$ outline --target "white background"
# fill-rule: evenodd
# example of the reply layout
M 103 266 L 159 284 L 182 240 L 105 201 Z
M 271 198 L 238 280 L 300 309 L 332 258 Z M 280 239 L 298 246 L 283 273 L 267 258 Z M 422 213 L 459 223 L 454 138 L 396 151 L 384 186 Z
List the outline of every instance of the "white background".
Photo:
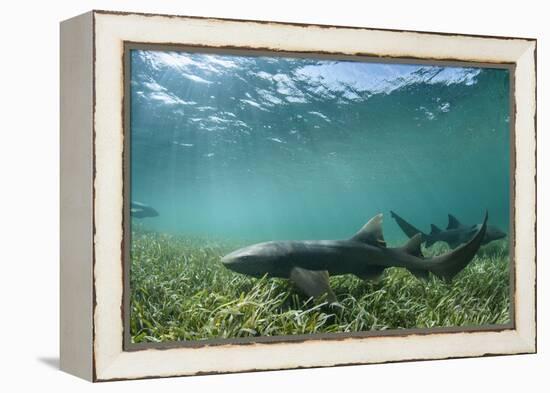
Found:
M 23 390 L 88 391 L 118 391 L 147 392 L 163 390 L 198 392 L 283 392 L 287 391 L 354 392 L 390 391 L 455 392 L 482 391 L 493 392 L 548 391 L 550 384 L 548 325 L 548 305 L 547 274 L 549 227 L 547 201 L 548 136 L 544 125 L 548 95 L 548 80 L 544 72 L 550 65 L 547 49 L 549 42 L 548 11 L 544 10 L 544 1 L 414 1 L 300 1 L 246 1 L 242 0 L 148 1 L 37 1 L 18 0 L 4 2 L 0 12 L 0 340 L 0 390 L 6 392 Z M 58 371 L 58 279 L 59 207 L 58 142 L 59 22 L 92 9 L 100 9 L 357 26 L 493 35 L 538 37 L 538 180 L 539 184 L 538 235 L 538 311 L 539 355 L 529 355 L 302 370 L 91 384 Z

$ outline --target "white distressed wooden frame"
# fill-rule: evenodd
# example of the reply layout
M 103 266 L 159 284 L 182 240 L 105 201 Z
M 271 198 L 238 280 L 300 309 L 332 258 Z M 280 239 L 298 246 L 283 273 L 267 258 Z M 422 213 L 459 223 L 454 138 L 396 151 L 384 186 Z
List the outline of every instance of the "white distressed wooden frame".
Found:
M 273 23 L 93 11 L 61 23 L 61 356 L 61 369 L 92 381 L 306 367 L 505 354 L 532 353 L 536 351 L 536 244 L 536 41 L 532 39 L 504 38 Z M 123 278 L 122 250 L 123 238 L 123 60 L 124 42 L 154 43 L 216 47 L 253 48 L 268 50 L 355 55 L 359 54 L 384 57 L 514 64 L 515 108 L 515 139 L 513 144 L 516 158 L 514 191 L 515 267 L 514 328 L 500 331 L 450 332 L 396 336 L 354 337 L 336 340 L 311 339 L 304 342 L 258 343 L 246 345 L 232 344 L 195 348 L 149 349 L 124 351 L 122 310 Z

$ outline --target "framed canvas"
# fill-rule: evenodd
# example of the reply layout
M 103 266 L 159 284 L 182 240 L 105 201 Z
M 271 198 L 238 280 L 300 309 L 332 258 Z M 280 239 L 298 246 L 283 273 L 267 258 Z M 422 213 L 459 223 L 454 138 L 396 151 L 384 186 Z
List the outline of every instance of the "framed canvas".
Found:
M 536 40 L 530 39 L 129 13 L 95 11 L 61 22 L 61 369 L 89 380 L 97 381 L 497 355 L 535 353 L 536 342 Z

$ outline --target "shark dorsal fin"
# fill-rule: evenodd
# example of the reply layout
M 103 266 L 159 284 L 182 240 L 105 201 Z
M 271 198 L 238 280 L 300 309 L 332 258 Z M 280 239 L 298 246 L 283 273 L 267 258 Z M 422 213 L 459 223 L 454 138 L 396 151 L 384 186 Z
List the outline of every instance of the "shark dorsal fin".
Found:
M 386 247 L 386 243 L 383 236 L 382 227 L 382 221 L 383 215 L 379 214 L 369 220 L 352 238 L 352 240 L 362 242 L 381 247 Z
M 440 228 L 433 224 L 431 224 L 431 233 L 429 234 L 436 234 L 442 232 L 442 230 Z
M 462 225 L 454 215 L 448 214 L 448 224 L 447 229 L 455 229 L 461 226 L 463 226 Z
M 408 254 L 413 255 L 417 257 L 423 257 L 421 250 L 422 239 L 422 235 L 419 233 L 415 235 L 400 249 L 404 252 Z

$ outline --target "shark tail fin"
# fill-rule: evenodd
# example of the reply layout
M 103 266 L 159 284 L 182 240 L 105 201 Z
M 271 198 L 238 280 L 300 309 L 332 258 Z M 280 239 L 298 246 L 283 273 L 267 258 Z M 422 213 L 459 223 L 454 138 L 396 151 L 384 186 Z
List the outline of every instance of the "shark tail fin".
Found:
M 447 281 L 453 280 L 451 279 L 466 267 L 474 257 L 481 245 L 487 228 L 488 213 L 486 211 L 483 223 L 473 238 L 468 242 L 448 253 L 431 259 L 427 262 L 430 264 L 426 267 L 430 272 Z
M 429 278 L 429 271 L 420 269 L 408 269 L 410 273 L 411 273 L 417 278 L 423 280 L 428 280 Z
M 434 224 L 431 224 L 431 232 L 430 234 L 432 235 L 437 234 L 442 232 L 442 230 Z
M 412 225 L 405 220 L 394 212 L 390 211 L 391 216 L 396 222 L 403 232 L 410 238 L 414 237 L 417 234 L 421 234 L 421 235 L 424 241 L 425 240 L 426 234 L 425 234 L 417 228 Z

